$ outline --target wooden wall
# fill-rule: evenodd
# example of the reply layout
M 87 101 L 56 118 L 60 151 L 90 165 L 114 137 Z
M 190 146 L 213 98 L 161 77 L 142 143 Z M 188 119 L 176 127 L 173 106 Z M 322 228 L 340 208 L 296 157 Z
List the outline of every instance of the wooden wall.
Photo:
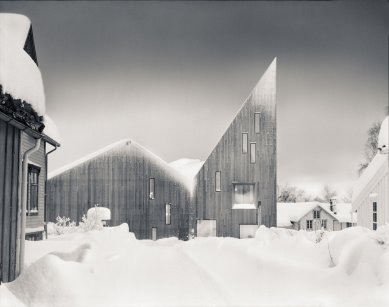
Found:
M 47 185 L 47 199 L 48 221 L 55 221 L 57 216 L 66 216 L 77 222 L 81 220 L 82 215 L 86 213 L 88 209 L 96 204 L 111 209 L 111 218 L 110 225 L 114 226 L 124 223 L 128 223 L 130 231 L 135 233 L 137 239 L 151 239 L 151 227 L 157 227 L 157 238 L 174 236 L 183 238 L 188 235 L 188 219 L 189 191 L 179 178 L 175 177 L 170 166 L 134 142 L 125 141 L 115 147 L 48 180 Z M 165 203 L 171 203 L 171 225 L 165 225 Z M 155 178 L 155 199 L 149 199 L 149 178 Z
M 0 248 L 0 282 L 8 282 L 14 280 L 16 276 L 17 232 L 18 215 L 19 189 L 19 175 L 20 161 L 19 157 L 20 135 L 20 130 L 1 120 L 0 121 Z
M 35 152 L 30 155 L 29 160 L 29 164 L 32 164 L 40 168 L 38 192 L 38 214 L 34 215 L 28 215 L 26 218 L 26 235 L 29 229 L 35 229 L 39 228 L 43 230 L 44 220 L 44 210 L 45 192 L 46 170 L 46 162 L 45 164 L 46 155 L 45 154 L 46 142 L 42 141 L 39 149 Z M 34 147 L 36 143 L 36 139 L 23 132 L 22 131 L 21 140 L 21 150 L 20 155 L 22 159 L 24 153 L 28 150 Z M 22 171 L 20 168 L 20 176 L 22 176 Z
M 267 226 L 276 226 L 276 107 L 275 103 L 276 85 L 276 64 L 275 59 L 252 92 L 198 173 L 195 180 L 196 185 L 190 208 L 190 230 L 196 232 L 196 220 L 211 219 L 217 219 L 217 236 L 230 236 L 239 238 L 239 226 L 245 224 L 263 224 Z M 233 201 L 233 182 L 242 183 L 255 183 L 255 204 L 261 203 L 261 214 L 258 222 L 258 209 L 232 209 Z M 256 142 L 256 160 L 254 164 L 250 163 L 250 144 L 247 153 L 242 153 L 242 133 L 248 133 L 248 143 Z M 221 171 L 221 192 L 215 192 L 215 171 Z M 260 111 L 260 132 L 256 133 L 254 129 L 254 115 Z

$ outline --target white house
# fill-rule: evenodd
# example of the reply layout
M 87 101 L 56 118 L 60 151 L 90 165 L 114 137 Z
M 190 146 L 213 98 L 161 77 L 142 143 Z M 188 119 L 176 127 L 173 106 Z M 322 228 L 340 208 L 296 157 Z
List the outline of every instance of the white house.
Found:
M 356 225 L 356 213 L 352 213 L 352 207 L 350 203 L 343 203 L 335 204 L 331 211 L 330 204 L 317 202 L 301 202 L 299 203 L 277 203 L 277 227 L 288 228 L 298 230 L 302 229 L 305 230 L 318 230 L 322 228 L 330 231 L 339 230 Z
M 378 142 L 379 151 L 362 174 L 354 185 L 352 202 L 353 210 L 358 211 L 358 225 L 366 227 L 370 229 L 376 230 L 377 227 L 389 222 L 388 182 L 388 115 L 384 120 L 381 125 Z

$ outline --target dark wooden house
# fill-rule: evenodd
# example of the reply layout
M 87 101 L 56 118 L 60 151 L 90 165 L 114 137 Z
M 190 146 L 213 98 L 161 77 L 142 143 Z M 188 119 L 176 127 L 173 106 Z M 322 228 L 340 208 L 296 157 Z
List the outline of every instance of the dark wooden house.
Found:
M 195 178 L 194 194 L 190 207 L 190 226 L 191 232 L 199 236 L 222 236 L 243 237 L 251 233 L 251 237 L 259 225 L 276 226 L 276 70 L 276 58 L 274 60 L 246 100 L 219 142 L 213 150 Z
M 23 82 L 13 84 L 19 77 L 24 81 L 29 82 L 28 78 L 35 78 L 34 74 L 15 76 L 11 58 L 0 57 L 0 69 L 2 73 L 0 80 L 0 245 L 0 282 L 8 282 L 15 279 L 22 267 L 24 244 L 24 235 L 33 239 L 42 237 L 44 220 L 45 196 L 45 189 L 47 162 L 46 144 L 48 143 L 56 147 L 60 145 L 44 133 L 45 126 L 43 116 L 37 112 L 35 104 L 17 96 L 23 92 Z M 8 27 L 9 33 L 0 33 L 0 48 L 10 48 L 10 50 L 1 50 L 3 55 L 10 51 L 8 56 L 20 56 L 18 72 L 23 71 L 25 62 L 38 72 L 35 49 L 30 21 L 25 16 L 9 14 L 0 14 L 0 27 Z M 7 39 L 12 34 L 24 40 L 20 45 Z M 39 83 L 35 79 L 31 82 Z M 11 31 L 19 31 L 15 34 Z
M 237 115 L 195 178 L 195 186 L 182 177 L 168 164 L 131 140 L 125 140 L 110 146 L 55 172 L 48 181 L 47 198 L 49 220 L 54 222 L 58 216 L 65 216 L 79 222 L 89 208 L 97 204 L 112 209 L 111 225 L 127 223 L 138 239 L 154 239 L 174 236 L 185 239 L 189 235 L 242 237 L 242 233 L 253 233 L 259 225 L 276 226 L 276 116 L 275 112 L 276 76 L 276 60 L 274 60 L 239 111 Z
M 189 186 L 183 178 L 167 163 L 140 145 L 131 140 L 124 140 L 107 147 L 64 168 L 55 172 L 48 182 L 48 219 L 54 222 L 57 216 L 66 216 L 78 222 L 90 207 L 97 205 L 108 207 L 111 211 L 110 225 L 115 226 L 124 223 L 128 223 L 130 231 L 135 233 L 137 239 L 157 239 L 173 236 L 183 238 L 188 236 L 188 222 Z

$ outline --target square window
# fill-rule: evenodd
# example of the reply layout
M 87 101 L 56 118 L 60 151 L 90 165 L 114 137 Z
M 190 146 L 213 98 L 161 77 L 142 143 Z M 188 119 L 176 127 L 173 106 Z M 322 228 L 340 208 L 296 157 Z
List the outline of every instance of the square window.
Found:
M 233 204 L 233 208 L 240 209 L 238 208 L 245 209 L 255 209 L 256 207 L 254 201 L 254 184 L 234 184 L 233 199 L 234 203 Z

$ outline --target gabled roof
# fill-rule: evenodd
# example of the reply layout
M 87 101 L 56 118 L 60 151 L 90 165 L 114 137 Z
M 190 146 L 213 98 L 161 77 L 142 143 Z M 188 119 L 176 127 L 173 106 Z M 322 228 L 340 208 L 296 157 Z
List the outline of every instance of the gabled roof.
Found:
M 189 189 L 191 188 L 191 181 L 190 181 L 179 173 L 165 161 L 144 147 L 137 143 L 131 139 L 124 139 L 119 141 L 98 150 L 73 162 L 53 171 L 48 174 L 48 179 L 54 178 L 59 175 L 96 158 L 106 155 L 111 155 L 117 153 L 123 154 L 135 148 L 141 151 L 145 156 L 152 160 L 160 167 L 166 171 L 166 174 L 173 178 L 182 183 Z
M 326 203 L 314 202 L 301 202 L 297 203 L 277 203 L 277 227 L 288 227 L 292 225 L 291 222 L 297 222 L 307 214 L 311 211 L 317 207 L 319 207 L 335 219 L 342 223 L 356 221 L 356 216 L 355 212 L 351 217 L 351 203 L 343 203 L 335 204 L 336 208 L 336 214 L 330 210 L 330 204 Z

